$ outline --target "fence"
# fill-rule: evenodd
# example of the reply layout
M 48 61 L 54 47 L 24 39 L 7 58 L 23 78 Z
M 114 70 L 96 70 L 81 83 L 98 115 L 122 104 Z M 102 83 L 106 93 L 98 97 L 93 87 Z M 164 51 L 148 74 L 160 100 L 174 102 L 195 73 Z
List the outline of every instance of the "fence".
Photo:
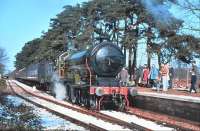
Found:
M 173 82 L 174 84 L 174 88 L 178 88 L 179 87 L 183 88 L 187 88 L 191 86 L 191 77 L 190 70 L 192 69 L 188 68 L 175 68 L 174 71 L 174 78 Z M 200 71 L 197 76 L 198 79 L 197 80 L 198 88 L 200 85 L 200 78 L 199 80 L 200 76 Z

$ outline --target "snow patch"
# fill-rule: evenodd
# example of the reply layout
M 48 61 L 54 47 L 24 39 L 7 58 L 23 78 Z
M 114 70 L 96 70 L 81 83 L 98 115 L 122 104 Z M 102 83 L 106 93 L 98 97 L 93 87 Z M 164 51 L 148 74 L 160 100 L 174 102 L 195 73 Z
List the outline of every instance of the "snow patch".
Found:
M 67 115 L 75 119 L 77 119 L 87 124 L 91 124 L 90 123 L 99 127 L 103 128 L 107 130 L 129 130 L 131 129 L 125 128 L 122 126 L 108 122 L 106 122 L 93 116 L 88 115 L 84 114 L 81 113 L 58 105 L 47 101 L 45 100 L 40 99 L 36 97 L 29 97 L 22 94 L 20 94 L 24 97 L 25 97 L 30 100 L 35 102 L 36 103 L 49 108 L 50 109 L 65 115 Z M 53 119 L 55 119 L 54 117 Z M 67 125 L 66 123 L 65 125 Z
M 168 127 L 166 127 L 162 125 L 160 125 L 154 122 L 140 118 L 134 115 L 130 115 L 122 112 L 110 111 L 101 111 L 101 113 L 103 113 L 107 115 L 111 116 L 124 121 L 130 123 L 135 123 L 139 125 L 143 125 L 142 126 L 147 128 L 151 130 L 158 131 L 172 131 L 175 129 Z
M 65 120 L 66 119 L 63 119 L 55 115 L 54 115 L 51 113 L 42 108 L 40 108 L 20 98 L 15 96 L 8 95 L 6 98 L 12 102 L 15 106 L 19 106 L 21 104 L 25 104 L 27 106 L 33 107 L 33 113 L 40 117 L 42 126 L 43 126 L 45 130 L 86 130 L 86 129 L 75 124 Z M 4 109 L 0 107 L 0 112 Z M 29 99 L 32 99 L 32 97 L 29 97 Z

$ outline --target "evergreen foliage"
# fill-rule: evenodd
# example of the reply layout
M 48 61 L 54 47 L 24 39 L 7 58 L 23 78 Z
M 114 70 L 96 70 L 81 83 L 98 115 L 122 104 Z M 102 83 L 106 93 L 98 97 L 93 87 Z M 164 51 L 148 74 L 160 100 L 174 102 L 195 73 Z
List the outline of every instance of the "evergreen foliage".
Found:
M 129 50 L 129 73 L 134 73 L 132 69 L 136 67 L 137 47 L 140 43 L 137 41 L 141 40 L 145 41 L 147 45 L 148 61 L 148 65 L 150 65 L 151 56 L 157 53 L 160 62 L 168 63 L 173 56 L 185 62 L 189 63 L 194 57 L 199 57 L 200 53 L 199 47 L 200 45 L 200 39 L 190 35 L 179 34 L 179 30 L 181 29 L 183 21 L 177 19 L 169 12 L 167 4 L 172 3 L 176 4 L 175 0 L 93 0 L 91 1 L 82 3 L 75 6 L 65 6 L 63 11 L 50 21 L 50 29 L 41 36 L 41 38 L 35 39 L 26 43 L 21 52 L 16 55 L 16 61 L 15 65 L 17 69 L 25 67 L 31 63 L 39 61 L 43 59 L 55 59 L 61 52 L 74 47 L 80 50 L 85 48 L 93 44 L 97 44 L 104 40 L 111 41 L 120 46 L 122 50 Z M 132 61 L 132 54 L 134 59 Z

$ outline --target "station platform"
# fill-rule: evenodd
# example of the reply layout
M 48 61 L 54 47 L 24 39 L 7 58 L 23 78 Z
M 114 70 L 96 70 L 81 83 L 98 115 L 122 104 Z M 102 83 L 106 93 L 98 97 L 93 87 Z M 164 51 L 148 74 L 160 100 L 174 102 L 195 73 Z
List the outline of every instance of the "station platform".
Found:
M 188 93 L 190 92 L 184 90 L 170 89 L 166 92 L 161 91 L 157 92 L 156 90 L 152 90 L 151 88 L 139 87 L 137 88 L 138 92 L 137 96 L 134 97 L 133 102 L 133 106 L 143 109 L 161 113 L 186 119 L 188 120 L 195 121 L 200 123 L 200 93 Z
M 162 98 L 174 100 L 185 101 L 197 103 L 200 103 L 200 93 L 190 93 L 185 89 L 181 89 L 183 90 L 175 88 L 173 89 L 167 89 L 169 90 L 165 92 L 161 91 L 154 90 L 150 88 L 140 87 L 136 88 L 138 89 L 138 95 L 148 96 Z

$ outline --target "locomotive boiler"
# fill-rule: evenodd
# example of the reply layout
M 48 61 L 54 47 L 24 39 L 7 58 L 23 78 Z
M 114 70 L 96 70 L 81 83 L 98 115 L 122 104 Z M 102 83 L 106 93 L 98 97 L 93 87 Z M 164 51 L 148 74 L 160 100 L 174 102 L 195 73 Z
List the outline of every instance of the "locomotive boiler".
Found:
M 128 87 L 121 87 L 119 83 L 119 78 L 118 80 L 117 76 L 120 71 L 125 64 L 125 57 L 118 46 L 113 44 L 109 42 L 104 42 L 93 46 L 87 50 L 81 51 L 70 55 L 64 59 L 65 68 L 64 73 L 65 83 L 67 94 L 67 99 L 68 99 L 75 103 L 86 105 L 92 108 L 99 109 L 105 106 L 113 106 L 118 108 L 122 110 L 129 105 L 128 96 Z

